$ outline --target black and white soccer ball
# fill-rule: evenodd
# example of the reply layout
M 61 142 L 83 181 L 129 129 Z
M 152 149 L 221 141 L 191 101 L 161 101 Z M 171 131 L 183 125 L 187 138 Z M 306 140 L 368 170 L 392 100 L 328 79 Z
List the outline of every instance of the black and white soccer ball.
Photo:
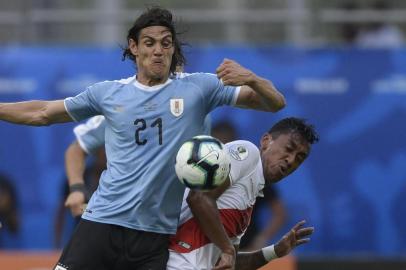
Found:
M 230 160 L 223 144 L 217 139 L 213 137 L 204 135 L 194 137 L 183 144 L 178 151 L 176 158 L 175 170 L 179 180 L 186 186 L 192 189 L 206 190 L 210 190 L 222 184 L 226 180 L 230 170 Z

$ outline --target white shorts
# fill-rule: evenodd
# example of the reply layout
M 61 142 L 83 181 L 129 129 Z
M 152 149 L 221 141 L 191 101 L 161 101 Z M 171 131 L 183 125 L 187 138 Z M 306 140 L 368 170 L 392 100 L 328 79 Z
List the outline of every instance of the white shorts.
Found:
M 203 268 L 197 268 L 185 258 L 184 254 L 180 253 L 177 253 L 171 250 L 169 250 L 169 257 L 167 265 L 167 270 L 198 270 Z

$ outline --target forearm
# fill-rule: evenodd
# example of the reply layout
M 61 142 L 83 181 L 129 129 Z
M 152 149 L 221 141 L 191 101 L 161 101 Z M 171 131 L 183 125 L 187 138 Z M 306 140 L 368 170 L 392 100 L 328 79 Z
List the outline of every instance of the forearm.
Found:
M 0 103 L 0 118 L 1 120 L 17 124 L 21 124 L 37 126 L 44 125 L 45 121 L 43 112 L 46 105 L 46 101 L 27 101 L 29 102 L 5 103 Z
M 235 250 L 229 239 L 223 226 L 220 217 L 215 200 L 202 192 L 198 192 L 190 191 L 187 201 L 191 210 L 199 225 L 202 230 L 209 239 L 225 253 L 235 254 Z
M 70 145 L 66 151 L 65 156 L 65 167 L 69 185 L 78 184 L 84 184 L 84 174 L 86 162 L 86 158 L 87 154 L 81 148 L 77 141 L 76 141 Z
M 72 121 L 72 120 L 66 111 L 62 100 L 52 101 L 41 101 L 33 100 L 35 101 L 30 101 L 11 103 L 0 103 L 0 120 L 1 120 L 17 124 L 25 125 L 40 126 L 49 125 L 53 123 L 58 123 Z
M 253 74 L 252 77 L 246 85 L 253 89 L 258 96 L 260 105 L 261 103 L 261 108 L 272 112 L 276 112 L 282 109 L 286 104 L 285 98 L 275 87 L 271 81 L 265 79 Z
M 238 252 L 236 260 L 236 265 L 235 269 L 238 270 L 254 270 L 259 268 L 263 266 L 269 262 L 265 260 L 262 250 L 256 250 L 258 251 L 248 252 Z

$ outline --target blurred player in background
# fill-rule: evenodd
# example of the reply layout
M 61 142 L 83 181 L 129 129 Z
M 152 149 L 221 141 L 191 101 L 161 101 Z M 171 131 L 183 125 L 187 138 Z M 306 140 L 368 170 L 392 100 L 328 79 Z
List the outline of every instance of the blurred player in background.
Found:
M 250 225 L 242 238 L 239 246 L 240 250 L 249 251 L 256 250 L 266 245 L 268 241 L 274 237 L 285 224 L 287 214 L 283 203 L 280 197 L 277 188 L 273 185 L 269 185 L 263 188 L 264 196 L 257 198 L 252 214 Z M 231 121 L 223 120 L 213 125 L 211 135 L 225 144 L 238 139 L 237 130 Z M 260 222 L 261 212 L 263 210 L 267 211 L 267 215 L 272 217 L 268 218 L 265 226 L 261 226 Z
M 71 190 L 65 201 L 65 206 L 69 207 L 73 216 L 78 216 L 82 214 L 84 210 L 83 207 L 88 201 L 93 190 L 97 189 L 98 184 L 92 182 L 90 186 L 85 184 L 86 157 L 90 154 L 99 156 L 97 168 L 106 167 L 105 148 L 104 150 L 105 140 L 105 132 L 106 122 L 104 116 L 96 116 L 91 118 L 84 124 L 79 125 L 74 128 L 74 132 L 76 140 L 70 144 L 65 153 L 65 168 L 69 186 L 77 185 L 83 188 Z M 105 164 L 101 164 L 104 160 Z
M 73 131 L 76 138 L 65 151 L 65 161 L 66 177 L 67 181 L 64 181 L 62 191 L 62 200 L 57 210 L 55 221 L 55 238 L 54 242 L 55 248 L 60 248 L 61 244 L 65 244 L 67 237 L 70 237 L 75 227 L 80 222 L 80 216 L 83 212 L 85 206 L 93 193 L 97 188 L 101 174 L 106 168 L 106 156 L 104 146 L 104 142 L 105 118 L 101 115 L 90 118 L 86 123 L 76 126 Z M 92 161 L 89 166 L 85 166 L 88 154 L 93 157 Z M 82 188 L 70 191 L 69 187 L 76 185 Z M 92 142 L 100 142 L 100 144 L 96 145 L 89 143 L 89 139 Z M 68 207 L 71 214 L 66 214 L 66 207 Z M 102 132 L 94 132 L 99 127 Z M 92 144 L 93 148 L 88 147 Z
M 7 175 L 0 174 L 0 249 L 15 249 L 21 247 L 20 235 L 19 234 L 21 225 L 18 207 L 18 199 L 16 190 L 13 182 Z
M 170 251 L 170 257 L 167 268 L 172 270 L 179 269 L 211 269 L 220 257 L 221 250 L 206 237 L 199 224 L 199 216 L 193 215 L 196 208 L 202 208 L 201 211 L 211 211 L 211 209 L 204 209 L 203 201 L 210 197 L 216 200 L 223 226 L 238 251 L 238 246 L 250 222 L 252 210 L 257 197 L 263 196 L 263 188 L 281 180 L 296 170 L 309 155 L 312 144 L 320 140 L 313 126 L 308 124 L 302 119 L 290 117 L 277 122 L 260 140 L 260 150 L 251 142 L 241 140 L 233 141 L 225 145 L 226 149 L 230 155 L 231 167 L 230 176 L 225 184 L 213 190 L 205 192 L 206 196 L 201 196 L 202 192 L 194 196 L 189 195 L 197 192 L 191 190 L 185 193 L 177 234 L 171 238 Z M 264 265 L 271 259 L 286 255 L 294 246 L 310 241 L 306 237 L 314 231 L 312 227 L 301 229 L 305 222 L 300 222 L 286 235 L 284 239 L 288 238 L 289 248 L 285 250 L 287 243 L 282 244 L 284 251 L 280 250 L 279 244 L 250 252 L 238 253 L 236 265 L 236 269 L 256 269 Z M 208 224 L 211 220 L 205 220 Z
M 12 103 L 0 103 L 0 119 L 12 123 L 39 126 L 86 119 L 100 114 L 106 118 L 105 144 L 108 163 L 106 171 L 102 174 L 97 191 L 93 194 L 78 226 L 68 245 L 64 249 L 56 269 L 164 269 L 168 258 L 168 248 L 169 235 L 176 232 L 184 187 L 176 178 L 172 159 L 181 143 L 189 138 L 202 133 L 205 116 L 216 107 L 227 105 L 276 112 L 285 106 L 284 96 L 277 91 L 271 82 L 260 77 L 231 60 L 225 60 L 216 71 L 217 75 L 202 73 L 191 74 L 182 78 L 173 78 L 177 66 L 183 66 L 185 60 L 170 11 L 156 7 L 147 10 L 138 17 L 127 36 L 128 46 L 122 55 L 134 61 L 138 74 L 126 79 L 96 83 L 75 97 L 54 101 L 35 101 Z M 235 250 L 222 227 L 214 200 L 208 199 L 203 202 L 205 212 L 200 207 L 193 211 L 202 220 L 211 219 L 210 223 L 200 224 L 205 233 L 222 251 L 218 269 L 234 269 Z M 82 185 L 73 185 L 70 190 L 84 189 Z

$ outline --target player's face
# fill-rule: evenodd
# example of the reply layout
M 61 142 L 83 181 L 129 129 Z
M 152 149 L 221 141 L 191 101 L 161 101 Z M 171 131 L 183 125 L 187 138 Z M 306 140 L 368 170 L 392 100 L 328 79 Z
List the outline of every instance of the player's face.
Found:
M 310 144 L 306 141 L 297 133 L 289 133 L 285 134 L 281 134 L 276 138 L 274 140 L 270 134 L 265 134 L 261 140 L 261 157 L 265 179 L 269 182 L 273 183 L 277 182 L 297 169 L 308 156 L 310 149 Z
M 168 77 L 174 50 L 172 35 L 168 28 L 163 26 L 150 26 L 141 30 L 137 45 L 137 43 L 133 40 L 131 38 L 129 46 L 132 53 L 136 58 L 136 62 L 138 71 L 137 77 L 141 82 L 146 81 L 151 81 L 165 82 Z

